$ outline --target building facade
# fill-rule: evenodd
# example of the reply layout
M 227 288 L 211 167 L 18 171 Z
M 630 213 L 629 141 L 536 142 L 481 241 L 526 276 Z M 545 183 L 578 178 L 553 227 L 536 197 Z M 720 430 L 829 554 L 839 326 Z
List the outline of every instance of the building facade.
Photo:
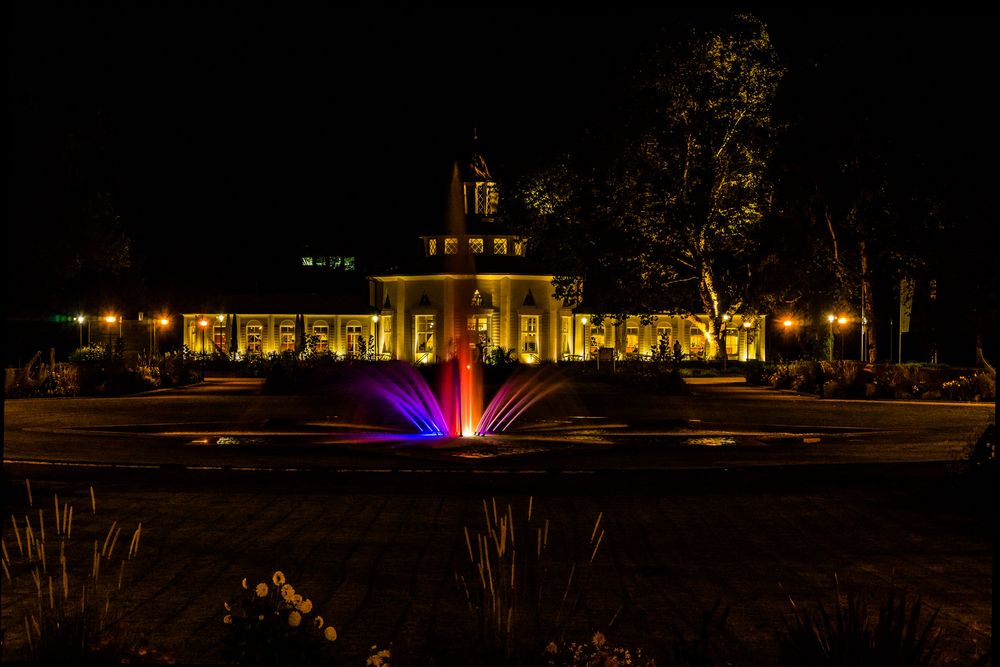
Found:
M 224 312 L 184 313 L 184 342 L 192 351 L 210 353 L 265 354 L 300 351 L 306 347 L 340 356 L 433 363 L 450 359 L 466 347 L 474 360 L 494 355 L 497 350 L 524 363 L 582 360 L 610 354 L 620 358 L 652 358 L 673 353 L 676 340 L 686 358 L 702 357 L 706 349 L 707 317 L 686 317 L 667 313 L 615 322 L 581 308 L 569 308 L 555 297 L 552 274 L 530 259 L 529 239 L 497 228 L 494 218 L 498 202 L 497 187 L 481 155 L 475 153 L 454 169 L 446 229 L 420 237 L 422 254 L 407 268 L 370 277 L 367 301 L 302 295 L 265 298 L 230 298 Z M 728 321 L 723 343 L 729 359 L 764 359 L 765 320 L 761 317 L 744 320 L 739 314 Z M 303 257 L 303 264 L 314 265 L 315 257 Z

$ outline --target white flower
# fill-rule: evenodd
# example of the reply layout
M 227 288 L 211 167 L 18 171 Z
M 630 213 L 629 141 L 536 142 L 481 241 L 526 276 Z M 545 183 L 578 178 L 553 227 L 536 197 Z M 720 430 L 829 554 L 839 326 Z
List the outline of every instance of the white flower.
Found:
M 592 642 L 596 648 L 601 648 L 606 642 L 606 638 L 600 631 L 595 632 L 592 638 Z
M 255 589 L 255 592 L 258 597 L 265 597 L 268 593 L 268 588 L 265 583 L 261 582 L 262 583 L 258 583 Z
M 292 627 L 297 627 L 300 625 L 302 618 L 301 614 L 297 611 L 294 610 L 289 613 L 288 620 L 288 624 Z
M 231 611 L 231 608 L 228 602 L 224 602 L 224 607 L 226 611 Z
M 329 641 L 336 641 L 337 637 L 337 632 L 333 626 L 327 626 L 324 631 L 324 637 Z

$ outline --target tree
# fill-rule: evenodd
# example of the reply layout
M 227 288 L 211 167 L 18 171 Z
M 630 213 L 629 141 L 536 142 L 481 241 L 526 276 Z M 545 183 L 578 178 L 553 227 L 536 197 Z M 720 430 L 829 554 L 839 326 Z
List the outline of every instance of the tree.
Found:
M 679 48 L 662 49 L 639 76 L 650 113 L 643 136 L 634 147 L 619 185 L 630 195 L 623 198 L 646 243 L 641 274 L 646 288 L 663 294 L 682 293 L 668 297 L 673 307 L 693 315 L 698 311 L 709 314 L 706 335 L 710 357 L 726 354 L 719 342 L 725 319 L 743 308 L 758 261 L 757 231 L 771 203 L 772 187 L 766 173 L 778 129 L 772 117 L 772 107 L 783 72 L 764 25 L 753 17 L 739 16 L 724 30 L 695 33 Z

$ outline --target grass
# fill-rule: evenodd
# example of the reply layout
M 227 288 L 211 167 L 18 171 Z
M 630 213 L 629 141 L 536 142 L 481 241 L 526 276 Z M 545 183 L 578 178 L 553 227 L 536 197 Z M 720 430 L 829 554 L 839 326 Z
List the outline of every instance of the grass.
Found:
M 5 660 L 12 657 L 56 662 L 101 660 L 120 657 L 129 651 L 128 638 L 119 623 L 127 605 L 128 565 L 138 554 L 142 532 L 141 522 L 131 533 L 131 537 L 123 537 L 123 527 L 115 520 L 105 529 L 99 525 L 96 497 L 90 486 L 89 505 L 80 513 L 69 503 L 60 503 L 58 494 L 54 494 L 51 510 L 34 506 L 30 480 L 25 479 L 25 492 L 29 511 L 20 517 L 10 514 L 11 543 L 1 540 L 5 603 L 4 626 Z

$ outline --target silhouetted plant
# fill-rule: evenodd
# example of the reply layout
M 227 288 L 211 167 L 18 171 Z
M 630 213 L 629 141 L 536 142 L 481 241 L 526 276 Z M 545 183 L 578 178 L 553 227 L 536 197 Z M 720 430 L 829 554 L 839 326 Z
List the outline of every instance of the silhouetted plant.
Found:
M 935 627 L 937 610 L 924 617 L 924 607 L 921 597 L 911 604 L 907 603 L 906 594 L 892 583 L 876 617 L 870 613 L 866 602 L 851 588 L 842 596 L 839 581 L 835 575 L 835 600 L 832 614 L 821 602 L 814 613 L 798 605 L 790 598 L 792 621 L 786 621 L 786 634 L 780 641 L 783 663 L 788 667 L 845 667 L 875 665 L 890 665 L 894 667 L 931 667 L 938 664 L 938 647 L 941 632 Z

